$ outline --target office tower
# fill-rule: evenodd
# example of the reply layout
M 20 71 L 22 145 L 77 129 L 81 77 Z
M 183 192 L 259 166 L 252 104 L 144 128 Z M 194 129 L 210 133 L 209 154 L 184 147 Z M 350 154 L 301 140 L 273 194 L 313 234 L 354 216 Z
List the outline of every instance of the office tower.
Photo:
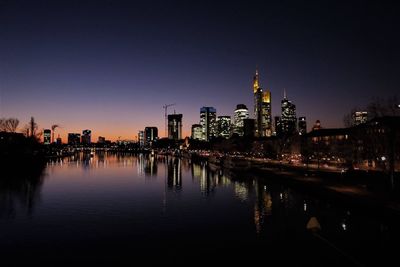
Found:
M 254 108 L 255 128 L 255 135 L 258 137 L 271 136 L 272 132 L 272 122 L 271 93 L 269 90 L 263 91 L 259 84 L 259 79 L 258 70 L 256 70 L 256 73 L 253 79 Z
M 275 116 L 274 120 L 275 122 L 275 135 L 277 136 L 281 136 L 283 133 L 282 125 L 281 121 L 281 117 L 279 116 Z
M 298 129 L 299 135 L 303 135 L 307 133 L 307 130 L 306 117 L 299 117 L 298 120 Z
M 244 134 L 244 125 L 243 120 L 249 118 L 249 112 L 245 104 L 238 104 L 234 112 L 234 118 L 233 129 L 233 133 L 235 133 L 239 135 L 239 136 L 243 136 Z
M 144 135 L 144 131 L 140 130 L 138 133 L 138 142 L 140 147 L 143 147 L 145 143 Z
M 353 125 L 359 125 L 367 122 L 368 120 L 368 112 L 364 111 L 357 111 L 352 114 L 353 120 Z
M 253 119 L 248 118 L 243 120 L 244 127 L 243 128 L 243 136 L 248 137 L 254 137 L 255 135 L 255 120 Z
M 99 136 L 98 139 L 97 143 L 100 144 L 104 144 L 105 142 L 105 137 Z
M 182 114 L 171 114 L 169 115 L 168 116 L 168 138 L 174 140 L 178 140 L 182 139 Z
M 202 126 L 199 124 L 193 124 L 191 128 L 191 138 L 195 140 L 202 140 Z
M 218 116 L 217 119 L 218 133 L 216 134 L 219 136 L 227 139 L 230 137 L 231 131 L 231 117 L 229 116 Z
M 200 110 L 200 124 L 202 127 L 202 140 L 208 141 L 213 138 L 217 136 L 217 132 L 216 113 L 216 109 L 212 107 L 202 107 Z
M 51 130 L 49 129 L 44 129 L 43 133 L 44 143 L 45 145 L 49 145 L 51 142 Z
M 68 144 L 71 145 L 76 145 L 80 144 L 80 134 L 78 133 L 68 133 Z
M 155 140 L 156 141 L 158 138 L 158 128 L 156 127 L 145 127 L 144 133 L 145 145 L 147 146 L 151 146 Z
M 296 107 L 292 102 L 288 100 L 286 95 L 286 91 L 284 91 L 284 97 L 282 101 L 281 102 L 281 108 L 282 112 L 281 117 L 282 133 L 285 135 L 291 135 L 295 133 L 296 131 L 297 118 L 296 117 Z
M 91 143 L 91 130 L 85 129 L 87 130 L 83 130 L 81 140 L 82 138 L 82 144 L 85 145 L 90 145 Z

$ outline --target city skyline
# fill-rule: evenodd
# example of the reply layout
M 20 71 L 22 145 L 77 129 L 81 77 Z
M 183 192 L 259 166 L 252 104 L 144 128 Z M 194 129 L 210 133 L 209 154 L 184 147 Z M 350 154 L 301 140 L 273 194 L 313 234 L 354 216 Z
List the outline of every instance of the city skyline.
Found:
M 190 136 L 191 125 L 199 122 L 198 108 L 208 106 L 217 108 L 217 116 L 227 115 L 232 117 L 237 104 L 245 104 L 251 111 L 253 106 L 252 79 L 257 65 L 260 75 L 260 84 L 271 91 L 273 117 L 280 114 L 280 103 L 285 87 L 289 98 L 296 104 L 296 114 L 307 118 L 309 129 L 318 118 L 323 127 L 342 127 L 344 115 L 354 107 L 366 105 L 373 97 L 394 95 L 397 91 L 399 60 L 396 11 L 380 3 L 366 3 L 362 5 L 353 2 L 345 6 L 335 3 L 327 5 L 316 3 L 301 4 L 285 3 L 277 4 L 257 3 L 257 8 L 250 4 L 231 3 L 179 5 L 175 3 L 136 4 L 120 1 L 117 6 L 109 2 L 84 2 L 78 6 L 67 2 L 38 1 L 33 3 L 3 2 L 0 11 L 0 21 L 4 26 L 0 31 L 4 41 L 0 42 L 1 68 L 0 117 L 17 117 L 22 127 L 33 115 L 41 129 L 48 129 L 54 124 L 59 124 L 55 138 L 60 133 L 64 143 L 67 139 L 67 134 L 91 128 L 94 141 L 100 135 L 112 140 L 123 139 L 135 139 L 138 132 L 148 126 L 156 126 L 163 137 L 164 121 L 163 104 L 176 103 L 169 111 L 183 114 L 183 136 Z

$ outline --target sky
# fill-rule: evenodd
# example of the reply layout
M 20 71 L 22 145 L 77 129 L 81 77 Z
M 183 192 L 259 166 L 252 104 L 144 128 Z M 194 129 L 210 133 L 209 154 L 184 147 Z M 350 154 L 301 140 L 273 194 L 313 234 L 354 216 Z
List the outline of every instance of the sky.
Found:
M 253 114 L 252 78 L 258 66 L 261 87 L 272 92 L 272 116 L 280 115 L 280 103 L 285 87 L 288 98 L 297 106 L 297 116 L 306 116 L 309 129 L 318 118 L 326 128 L 343 126 L 343 116 L 355 107 L 363 107 L 374 98 L 398 95 L 400 80 L 400 60 L 399 9 L 390 3 L 361 1 L 230 1 L 56 1 L 0 1 L 0 117 L 17 117 L 22 127 L 33 115 L 42 130 L 56 123 L 62 126 L 55 131 L 66 141 L 67 133 L 91 129 L 94 141 L 100 135 L 112 140 L 136 138 L 138 131 L 147 126 L 157 126 L 162 137 L 164 133 L 164 104 L 176 103 L 168 112 L 183 113 L 183 134 L 190 135 L 190 126 L 199 122 L 199 111 L 202 106 L 214 106 L 218 115 L 232 115 L 237 104 L 245 104 Z

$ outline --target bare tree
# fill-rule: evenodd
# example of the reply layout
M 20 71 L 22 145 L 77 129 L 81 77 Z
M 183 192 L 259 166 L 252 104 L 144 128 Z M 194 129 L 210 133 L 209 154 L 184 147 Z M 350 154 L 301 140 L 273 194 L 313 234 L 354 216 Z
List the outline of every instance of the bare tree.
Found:
M 388 97 L 387 99 L 377 98 L 373 99 L 367 106 L 367 110 L 371 118 L 381 117 L 386 116 L 400 116 L 400 110 L 398 107 L 399 103 L 400 103 L 398 98 L 396 94 L 395 96 Z
M 11 132 L 15 132 L 19 124 L 19 120 L 15 118 L 11 118 L 5 119 L 6 118 L 1 118 L 0 121 L 0 131 Z

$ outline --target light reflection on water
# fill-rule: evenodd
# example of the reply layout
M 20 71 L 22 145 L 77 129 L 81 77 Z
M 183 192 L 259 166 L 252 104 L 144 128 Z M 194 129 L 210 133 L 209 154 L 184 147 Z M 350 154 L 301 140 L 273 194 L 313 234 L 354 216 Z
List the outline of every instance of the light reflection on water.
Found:
M 96 153 L 93 157 L 88 153 L 80 153 L 73 157 L 48 162 L 42 169 L 25 170 L 0 181 L 0 248 L 11 249 L 23 241 L 24 246 L 31 248 L 43 246 L 50 249 L 55 242 L 64 249 L 81 245 L 99 246 L 105 240 L 111 243 L 129 244 L 127 248 L 132 247 L 131 237 L 144 246 L 152 248 L 155 253 L 162 253 L 166 241 L 184 250 L 191 246 L 211 249 L 245 247 L 248 251 L 269 249 L 272 254 L 282 246 L 288 251 L 299 254 L 298 262 L 302 262 L 302 253 L 314 248 L 321 256 L 322 263 L 325 257 L 340 258 L 337 251 L 321 246 L 306 229 L 307 222 L 313 217 L 317 218 L 321 226 L 321 233 L 340 249 L 340 253 L 365 262 L 373 262 L 384 256 L 390 256 L 389 241 L 397 240 L 398 230 L 394 223 L 341 206 L 294 190 L 285 186 L 247 174 L 233 174 L 201 162 L 194 162 L 184 159 L 157 156 L 103 153 Z

